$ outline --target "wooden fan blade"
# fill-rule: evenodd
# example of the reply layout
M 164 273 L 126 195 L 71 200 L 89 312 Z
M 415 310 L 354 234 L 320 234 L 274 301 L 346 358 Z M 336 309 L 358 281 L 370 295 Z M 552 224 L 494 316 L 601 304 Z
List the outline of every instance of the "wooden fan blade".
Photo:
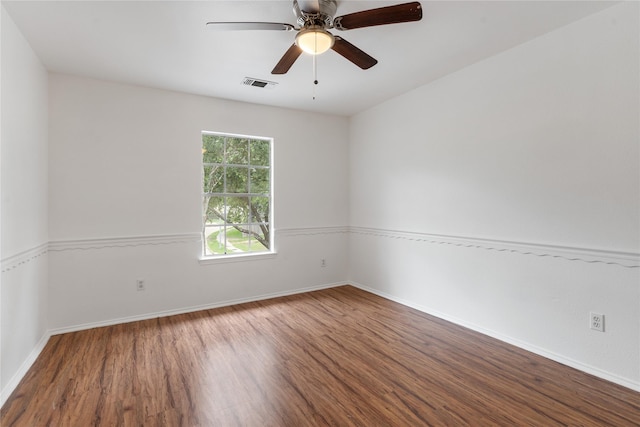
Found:
M 286 31 L 290 31 L 294 29 L 294 26 L 286 23 L 256 22 L 207 22 L 206 25 L 207 29 L 218 31 L 254 30 L 265 30 Z
M 286 52 L 274 68 L 271 73 L 274 74 L 284 74 L 288 72 L 288 71 L 297 59 L 302 53 L 302 49 L 300 48 L 294 43 Z
M 344 30 L 390 24 L 417 21 L 421 20 L 422 16 L 422 10 L 420 2 L 413 2 L 403 4 L 367 10 L 334 18 L 333 26 L 338 30 Z
M 335 36 L 335 42 L 332 48 L 333 50 L 362 69 L 368 69 L 377 64 L 377 60 L 350 43 L 339 36 Z

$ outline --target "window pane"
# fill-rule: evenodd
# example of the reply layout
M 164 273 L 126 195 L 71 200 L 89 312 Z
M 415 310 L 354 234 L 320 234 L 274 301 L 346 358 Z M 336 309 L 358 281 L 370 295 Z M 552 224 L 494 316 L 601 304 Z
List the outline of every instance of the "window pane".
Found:
M 207 226 L 204 231 L 204 235 L 205 243 L 204 247 L 205 249 L 205 255 L 211 255 L 222 254 L 226 253 L 225 248 L 225 227 L 221 226 Z
M 228 210 L 227 213 L 227 221 L 238 224 L 239 223 L 249 223 L 249 210 L 248 197 L 227 197 Z
M 228 166 L 226 169 L 226 193 L 248 193 L 248 177 L 249 169 L 246 167 L 236 167 Z
M 270 162 L 270 141 L 253 140 L 250 144 L 250 148 L 251 164 L 254 165 L 269 166 Z
M 270 250 L 266 247 L 261 243 L 254 239 L 251 248 L 251 252 L 264 252 Z
M 251 200 L 252 208 L 253 222 L 262 222 L 266 223 L 269 222 L 269 197 L 252 197 Z
M 234 228 L 230 228 L 228 232 L 228 244 L 229 252 L 249 252 L 250 241 L 251 239 L 248 234 L 242 232 Z
M 252 252 L 262 252 L 270 250 L 262 244 L 258 239 L 254 237 L 250 240 L 250 244 L 249 249 Z
M 205 225 L 216 224 L 222 224 L 226 210 L 224 202 L 225 202 L 225 197 L 205 197 L 205 204 L 206 208 L 205 215 Z
M 270 185 L 269 181 L 270 173 L 269 169 L 263 168 L 251 168 L 251 184 L 250 193 L 259 193 L 268 194 L 270 189 Z
M 268 251 L 269 249 L 269 241 L 268 237 L 265 237 L 263 230 L 255 224 L 256 234 L 251 242 L 251 251 L 255 252 Z M 268 224 L 264 226 L 266 226 L 268 231 Z
M 239 230 L 232 227 L 228 227 L 227 232 L 227 245 L 228 253 L 233 252 L 259 252 L 268 251 L 268 248 L 261 242 L 269 243 L 264 237 L 260 228 L 257 224 L 252 225 L 238 225 Z
M 248 158 L 249 142 L 247 139 L 235 138 L 227 138 L 226 153 L 226 164 L 248 164 Z
M 203 163 L 222 163 L 224 159 L 224 138 L 220 136 L 203 134 Z
M 216 165 L 214 166 L 204 166 L 203 179 L 203 193 L 222 193 L 224 190 L 224 167 L 221 165 Z

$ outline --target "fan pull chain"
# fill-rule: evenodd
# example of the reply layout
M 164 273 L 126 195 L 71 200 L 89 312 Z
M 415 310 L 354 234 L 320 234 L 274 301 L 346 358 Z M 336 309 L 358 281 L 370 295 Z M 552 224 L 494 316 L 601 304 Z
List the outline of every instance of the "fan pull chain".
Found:
M 316 86 L 318 85 L 317 74 L 317 61 L 316 59 L 317 55 L 313 55 L 313 75 L 314 81 L 313 92 L 312 96 L 314 101 L 316 98 Z

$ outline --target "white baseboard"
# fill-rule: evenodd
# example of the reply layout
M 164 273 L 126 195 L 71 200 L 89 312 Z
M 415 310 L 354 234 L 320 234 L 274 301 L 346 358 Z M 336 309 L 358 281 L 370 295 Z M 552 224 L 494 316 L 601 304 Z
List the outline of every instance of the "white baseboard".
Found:
M 552 352 L 540 347 L 531 344 L 482 327 L 478 325 L 432 310 L 416 303 L 402 298 L 398 298 L 392 295 L 364 285 L 351 281 L 350 285 L 379 296 L 444 320 L 467 328 L 515 346 L 546 358 L 614 383 L 628 388 L 632 390 L 640 392 L 640 382 L 635 382 L 600 369 Z
M 0 393 L 0 407 L 2 407 L 11 394 L 16 388 L 41 353 L 51 336 L 50 332 L 45 332 L 45 333 L 38 342 L 24 361 L 16 372 L 5 386 Z
M 292 295 L 340 286 L 348 284 L 347 282 L 337 282 L 334 283 L 318 285 L 286 291 L 265 294 L 244 298 L 229 300 L 213 303 L 155 312 L 132 316 L 82 324 L 49 330 L 50 336 L 107 326 L 132 322 L 176 315 L 223 307 L 245 303 Z

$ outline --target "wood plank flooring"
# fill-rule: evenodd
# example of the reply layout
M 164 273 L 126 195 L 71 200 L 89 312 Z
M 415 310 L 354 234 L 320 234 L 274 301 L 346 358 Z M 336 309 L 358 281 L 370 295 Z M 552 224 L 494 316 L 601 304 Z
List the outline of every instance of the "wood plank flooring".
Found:
M 365 426 L 640 426 L 640 394 L 355 288 L 347 286 L 264 301 L 54 336 L 1 411 L 0 426 L 13 426 Z

